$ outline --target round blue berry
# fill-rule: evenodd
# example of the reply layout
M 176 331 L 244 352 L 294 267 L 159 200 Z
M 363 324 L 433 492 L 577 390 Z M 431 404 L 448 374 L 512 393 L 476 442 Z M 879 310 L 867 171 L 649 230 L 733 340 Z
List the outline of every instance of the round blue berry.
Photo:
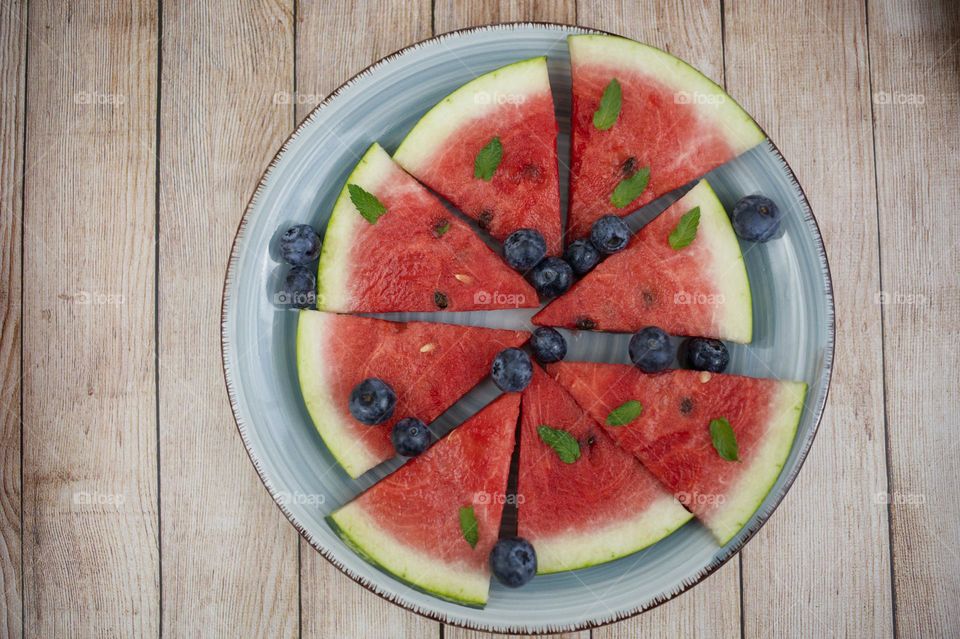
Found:
M 504 241 L 503 246 L 505 259 L 512 268 L 521 272 L 525 272 L 532 268 L 546 256 L 546 243 L 541 233 L 537 230 L 523 228 L 513 232 Z
M 696 370 L 720 373 L 725 370 L 729 362 L 729 353 L 725 345 L 722 341 L 714 339 L 697 337 L 685 340 L 681 347 L 682 357 L 687 367 Z
M 596 248 L 589 240 L 583 239 L 579 239 L 568 245 L 564 253 L 564 258 L 570 265 L 574 273 L 578 276 L 583 276 L 595 267 L 600 259 L 600 254 Z
M 395 392 L 390 385 L 378 378 L 366 378 L 353 388 L 349 400 L 349 409 L 354 418 L 367 425 L 377 425 L 389 420 L 393 414 L 397 399 Z
M 782 215 L 777 205 L 770 199 L 760 195 L 749 195 L 740 199 L 734 207 L 731 217 L 733 226 L 738 236 L 748 241 L 765 242 L 777 236 L 779 232 Z
M 282 259 L 291 265 L 298 266 L 308 265 L 319 257 L 321 249 L 321 241 L 319 236 L 310 225 L 300 224 L 291 227 L 284 232 L 279 242 Z
M 669 335 L 658 327 L 652 326 L 640 330 L 631 337 L 629 344 L 629 356 L 634 365 L 645 373 L 652 373 L 662 371 L 668 368 L 673 360 L 674 354 Z
M 560 361 L 566 356 L 567 350 L 566 342 L 561 333 L 553 328 L 547 327 L 538 327 L 533 333 L 530 342 L 535 356 L 538 361 L 545 364 Z
M 524 390 L 531 380 L 533 373 L 533 364 L 528 354 L 522 350 L 515 348 L 503 349 L 494 359 L 491 368 L 491 376 L 497 387 L 506 392 L 518 392 Z
M 282 302 L 296 308 L 312 308 L 316 302 L 316 289 L 317 285 L 315 276 L 310 268 L 303 266 L 296 266 L 291 268 L 285 277 L 283 291 Z
M 535 266 L 530 273 L 530 280 L 541 297 L 546 298 L 554 298 L 566 292 L 573 283 L 573 271 L 569 264 L 559 257 L 550 256 L 544 259 Z
M 590 241 L 601 254 L 609 255 L 621 251 L 626 247 L 630 237 L 630 231 L 626 224 L 620 217 L 613 215 L 606 215 L 595 221 L 591 229 Z
M 498 541 L 491 551 L 489 560 L 492 573 L 500 583 L 512 588 L 523 586 L 531 580 L 536 573 L 537 565 L 536 553 L 529 541 L 519 537 L 508 537 Z
M 398 421 L 393 427 L 391 434 L 391 440 L 396 451 L 400 455 L 409 457 L 418 455 L 427 449 L 431 441 L 431 435 L 425 423 L 417 418 L 408 417 Z

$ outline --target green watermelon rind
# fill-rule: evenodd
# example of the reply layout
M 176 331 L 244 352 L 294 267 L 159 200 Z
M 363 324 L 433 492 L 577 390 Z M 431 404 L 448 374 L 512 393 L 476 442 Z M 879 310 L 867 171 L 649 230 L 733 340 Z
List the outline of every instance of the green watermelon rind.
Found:
M 685 207 L 700 207 L 700 219 L 697 236 L 709 238 L 711 254 L 715 265 L 713 283 L 723 300 L 722 306 L 725 316 L 720 321 L 718 334 L 728 341 L 746 344 L 752 341 L 753 323 L 752 292 L 742 251 L 728 214 L 711 186 L 706 180 L 700 180 L 697 185 L 682 198 Z
M 592 35 L 569 35 L 568 42 L 572 65 L 585 64 L 604 64 L 613 67 L 632 67 L 640 73 L 652 77 L 678 94 L 685 93 L 697 102 L 691 102 L 701 117 L 709 119 L 723 135 L 737 156 L 764 141 L 767 137 L 750 115 L 719 86 L 692 66 L 660 49 L 619 36 Z
M 761 440 L 760 448 L 738 480 L 736 485 L 725 493 L 722 507 L 704 523 L 722 547 L 738 534 L 760 507 L 779 477 L 792 448 L 799 425 L 808 388 L 807 384 L 802 382 L 781 381 L 771 408 L 773 417 L 767 426 L 768 435 Z
M 347 179 L 336 201 L 324 235 L 317 271 L 317 309 L 335 312 L 348 312 L 353 310 L 347 284 L 350 273 L 352 241 L 360 224 L 368 224 L 357 211 L 350 198 L 348 184 L 355 184 L 372 193 L 376 192 L 380 184 L 394 172 L 399 170 L 382 147 L 375 142 L 365 153 Z
M 580 532 L 568 532 L 548 538 L 534 539 L 538 563 L 537 574 L 550 574 L 591 567 L 624 557 L 644 549 L 667 537 L 691 520 L 693 515 L 671 496 L 665 494 L 637 516 L 620 520 L 601 530 L 593 528 Z
M 327 373 L 330 365 L 324 359 L 322 345 L 328 330 L 325 326 L 327 316 L 322 312 L 303 310 L 299 313 L 296 343 L 298 376 L 304 401 L 315 427 L 326 446 L 336 460 L 353 479 L 358 477 L 381 461 L 353 438 L 343 422 L 341 414 L 328 390 Z
M 489 575 L 485 573 L 468 573 L 460 566 L 448 566 L 425 554 L 395 540 L 386 529 L 378 526 L 363 513 L 362 508 L 353 502 L 330 514 L 326 519 L 336 534 L 362 558 L 390 576 L 419 591 L 457 604 L 475 608 L 484 608 L 489 596 Z
M 490 96 L 503 95 L 513 100 L 522 100 L 524 96 L 551 92 L 545 55 L 519 61 L 499 68 L 477 77 L 451 93 L 424 114 L 404 139 L 394 154 L 394 160 L 410 173 L 417 175 L 425 170 L 439 151 L 446 145 L 459 129 L 489 113 L 500 104 Z M 481 95 L 490 99 L 478 99 Z

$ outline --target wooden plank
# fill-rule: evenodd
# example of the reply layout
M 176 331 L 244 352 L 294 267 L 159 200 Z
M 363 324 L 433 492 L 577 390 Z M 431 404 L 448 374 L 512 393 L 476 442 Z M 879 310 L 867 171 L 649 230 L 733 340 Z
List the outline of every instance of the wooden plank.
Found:
M 720 4 L 712 0 L 685 0 L 681 2 L 662 3 L 651 0 L 635 3 L 607 0 L 603 2 L 579 2 L 577 15 L 579 24 L 609 31 L 660 47 L 687 61 L 719 83 L 723 83 L 723 63 Z M 740 592 L 738 559 L 734 559 L 691 591 L 649 612 L 616 625 L 598 629 L 593 632 L 594 639 L 623 639 L 637 637 L 709 636 L 726 638 L 740 634 Z
M 290 90 L 293 78 L 293 2 L 248 0 L 226 3 L 165 2 L 163 9 L 161 124 L 159 318 L 163 588 L 163 631 L 170 636 L 242 636 L 293 637 L 298 629 L 297 534 L 270 499 L 243 450 L 224 390 L 219 349 L 220 301 L 225 268 L 236 227 L 260 175 L 290 130 L 290 110 L 275 99 L 278 92 Z
M 291 102 L 296 105 L 296 120 L 300 121 L 324 97 L 353 75 L 377 60 L 407 45 L 430 36 L 430 1 L 403 2 L 396 0 L 339 1 L 334 3 L 312 0 L 299 2 L 297 26 L 297 98 Z M 307 637 L 331 637 L 364 639 L 368 637 L 417 638 L 439 636 L 439 624 L 404 610 L 356 584 L 301 540 L 301 574 L 302 636 Z M 349 33 L 364 33 L 362 38 L 344 37 Z
M 0 242 L 0 380 L 0 593 L 0 638 L 19 638 L 23 635 L 22 611 L 21 445 L 21 295 L 23 146 L 27 17 L 27 4 L 20 0 L 0 6 L 0 91 L 5 98 L 0 105 Z
M 829 405 L 809 458 L 791 492 L 763 530 L 742 553 L 745 636 L 799 637 L 824 634 L 839 636 L 892 636 L 887 509 L 876 504 L 873 496 L 886 489 L 881 343 L 880 307 L 873 302 L 880 289 L 864 4 L 816 0 L 803 5 L 785 1 L 754 0 L 725 4 L 727 87 L 779 145 L 807 192 L 822 229 L 832 272 L 836 305 L 836 357 Z
M 870 2 L 868 17 L 882 267 L 884 346 L 887 427 L 890 467 L 889 505 L 891 521 L 897 631 L 900 637 L 960 637 L 960 496 L 960 481 L 956 469 L 960 374 L 952 361 L 936 366 L 938 357 L 955 351 L 960 301 L 957 273 L 960 269 L 960 231 L 942 217 L 960 208 L 960 178 L 957 171 L 960 69 L 960 4 L 927 0 L 896 1 Z
M 437 0 L 434 5 L 434 33 L 439 34 L 456 29 L 503 22 L 526 21 L 554 22 L 565 24 L 575 24 L 577 17 L 575 0 L 481 0 L 477 1 L 449 0 Z
M 159 631 L 159 571 L 157 514 L 156 392 L 154 375 L 155 169 L 157 34 L 157 5 L 150 1 L 122 4 L 91 2 L 79 5 L 51 0 L 30 2 L 24 227 L 23 304 L 23 460 L 25 635 L 39 637 L 82 636 L 156 636 Z

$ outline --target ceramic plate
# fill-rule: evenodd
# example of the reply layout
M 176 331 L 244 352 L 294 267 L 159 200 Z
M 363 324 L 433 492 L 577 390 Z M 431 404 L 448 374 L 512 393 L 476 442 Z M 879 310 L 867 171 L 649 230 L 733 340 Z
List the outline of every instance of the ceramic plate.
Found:
M 469 609 L 419 592 L 376 569 L 345 546 L 323 518 L 398 466 L 390 461 L 354 482 L 334 461 L 311 424 L 298 388 L 294 342 L 297 314 L 275 303 L 285 269 L 277 260 L 277 231 L 297 222 L 324 228 L 338 192 L 358 159 L 375 140 L 392 152 L 419 117 L 448 93 L 478 75 L 519 59 L 547 55 L 560 127 L 561 192 L 565 194 L 570 108 L 570 76 L 566 35 L 588 30 L 560 25 L 514 24 L 457 31 L 414 45 L 376 63 L 342 86 L 315 109 L 282 147 L 257 187 L 237 233 L 225 282 L 222 323 L 223 360 L 228 391 L 240 434 L 261 479 L 288 519 L 314 548 L 356 581 L 401 606 L 447 623 L 485 630 L 528 633 L 582 629 L 622 619 L 659 604 L 703 579 L 735 554 L 771 514 L 795 478 L 814 438 L 828 391 L 833 351 L 833 302 L 827 262 L 817 225 L 797 180 L 777 149 L 769 142 L 706 176 L 728 209 L 742 195 L 761 192 L 778 202 L 785 214 L 785 236 L 771 243 L 742 245 L 753 293 L 755 337 L 749 346 L 731 345 L 731 373 L 806 381 L 811 387 L 794 446 L 781 476 L 751 522 L 725 547 L 719 547 L 704 527 L 694 522 L 644 551 L 601 566 L 537 578 L 523 588 L 510 591 L 494 582 L 486 609 Z M 627 335 L 569 333 L 569 359 L 627 362 Z M 442 320 L 495 327 L 528 327 L 532 310 L 443 314 Z M 487 381 L 444 414 L 437 423 L 442 430 L 462 422 L 497 394 Z M 629 220 L 636 228 L 677 198 L 677 194 L 660 199 Z M 393 318 L 439 320 L 437 315 L 402 314 Z

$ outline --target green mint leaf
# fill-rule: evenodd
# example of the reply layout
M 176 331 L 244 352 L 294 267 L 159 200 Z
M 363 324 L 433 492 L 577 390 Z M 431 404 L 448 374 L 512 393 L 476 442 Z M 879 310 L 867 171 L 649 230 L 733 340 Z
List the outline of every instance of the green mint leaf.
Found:
M 478 527 L 473 505 L 459 508 L 459 518 L 461 531 L 465 540 L 470 544 L 471 548 L 475 548 L 479 538 Z
M 718 418 L 711 420 L 709 428 L 712 441 L 714 447 L 720 456 L 727 461 L 739 461 L 739 452 L 735 434 L 728 420 L 724 418 Z
M 542 425 L 537 428 L 538 436 L 556 452 L 562 462 L 569 464 L 576 462 L 580 457 L 580 448 L 576 439 L 566 431 L 559 429 L 555 429 L 546 425 Z
M 502 145 L 499 137 L 493 137 L 490 142 L 479 151 L 475 158 L 474 173 L 475 177 L 489 182 L 500 163 L 502 158 Z
M 593 116 L 593 124 L 596 129 L 603 131 L 610 129 L 616 122 L 619 116 L 621 110 L 622 98 L 621 86 L 615 77 L 608 84 L 603 93 L 598 107 Z
M 700 218 L 700 209 L 698 205 L 682 216 L 676 226 L 670 234 L 668 240 L 671 247 L 675 250 L 679 250 L 691 244 L 695 239 Z
M 643 408 L 642 404 L 636 400 L 628 400 L 618 407 L 609 413 L 606 419 L 607 426 L 622 426 L 628 424 L 641 415 Z
M 349 195 L 352 202 L 360 214 L 365 219 L 371 224 L 375 224 L 380 217 L 385 214 L 387 210 L 377 197 L 356 184 L 348 184 Z
M 623 179 L 617 186 L 610 197 L 610 201 L 612 205 L 618 208 L 622 208 L 626 207 L 643 193 L 646 188 L 649 181 L 650 171 L 648 167 L 643 167 L 629 177 Z

